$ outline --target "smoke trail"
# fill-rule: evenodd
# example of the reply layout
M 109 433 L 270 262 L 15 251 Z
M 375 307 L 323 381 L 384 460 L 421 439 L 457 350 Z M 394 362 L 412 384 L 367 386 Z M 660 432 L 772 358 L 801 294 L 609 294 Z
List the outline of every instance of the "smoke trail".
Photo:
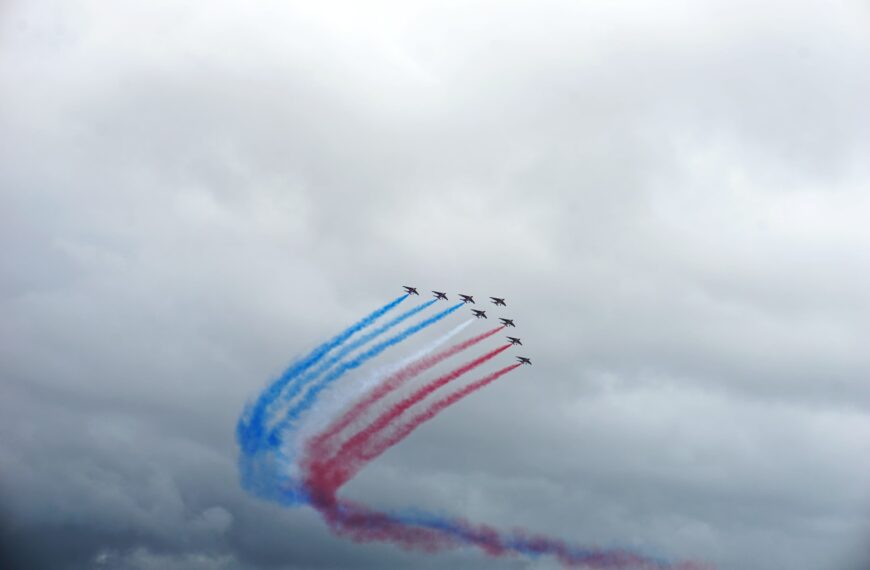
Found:
M 358 339 L 350 343 L 313 370 L 307 373 L 292 384 L 279 400 L 286 402 L 293 400 L 307 385 L 353 351 L 373 340 L 404 321 L 424 310 L 436 302 L 436 298 L 421 304 L 403 313 L 372 331 L 362 336 Z
M 313 349 L 310 353 L 287 368 L 283 374 L 264 390 L 260 394 L 253 406 L 248 406 L 241 416 L 237 424 L 236 433 L 237 440 L 245 455 L 254 453 L 264 440 L 264 422 L 267 415 L 268 409 L 286 385 L 299 375 L 318 362 L 331 350 L 341 345 L 355 333 L 369 326 L 377 319 L 408 298 L 407 294 L 399 297 L 382 307 L 374 311 L 359 321 L 349 327 L 325 343 Z
M 545 555 L 553 557 L 565 567 L 581 567 L 586 569 L 609 570 L 712 570 L 711 566 L 692 561 L 688 561 L 672 564 L 660 559 L 640 555 L 624 549 L 583 548 L 570 545 L 563 541 L 519 530 L 503 533 L 488 525 L 472 524 L 462 520 L 445 518 L 418 511 L 391 513 L 380 512 L 343 500 L 330 505 L 314 504 L 332 530 L 338 534 L 359 542 L 391 542 L 405 548 L 434 552 L 463 545 L 475 546 L 489 556 L 502 557 L 522 555 L 533 559 Z
M 301 415 L 311 408 L 320 393 L 348 371 L 357 368 L 378 355 L 388 348 L 397 344 L 423 329 L 439 321 L 463 306 L 463 303 L 459 303 L 418 323 L 375 345 L 366 351 L 349 360 L 342 362 L 328 374 L 313 384 L 300 400 L 287 411 L 284 418 L 272 431 L 270 435 L 270 441 L 277 447 L 283 444 L 283 438 L 282 433 L 298 420 Z
M 370 462 L 388 449 L 402 440 L 424 423 L 430 420 L 443 410 L 471 394 L 481 389 L 514 369 L 518 368 L 522 364 L 516 363 L 503 368 L 492 373 L 479 380 L 471 383 L 451 394 L 442 398 L 397 428 L 385 438 L 359 453 L 360 460 L 366 463 Z
M 324 457 L 328 454 L 333 452 L 334 438 L 343 430 L 355 421 L 375 403 L 390 393 L 398 389 L 406 382 L 428 369 L 492 336 L 505 328 L 501 326 L 450 347 L 432 356 L 410 364 L 386 379 L 374 390 L 354 406 L 324 432 L 312 440 L 310 456 Z
M 311 476 L 305 480 L 310 483 L 309 490 L 321 495 L 324 491 L 332 495 L 364 465 L 361 455 L 374 436 L 405 411 L 439 388 L 458 378 L 508 349 L 511 345 L 507 344 L 482 355 L 439 377 L 420 388 L 406 398 L 395 404 L 364 429 L 353 436 L 343 444 L 334 459 L 310 457 L 310 467 L 306 464 L 306 469 Z
M 275 401 L 287 385 L 308 369 L 315 365 L 327 354 L 344 343 L 354 334 L 364 329 L 409 297 L 405 294 L 371 313 L 313 350 L 287 368 L 284 373 L 263 390 L 253 405 L 249 404 L 239 418 L 236 428 L 236 436 L 241 452 L 238 462 L 240 477 L 243 487 L 264 498 L 275 500 L 283 504 L 294 504 L 305 500 L 303 490 L 279 472 L 275 457 L 267 452 L 273 443 L 267 440 L 266 423 Z
M 326 423 L 350 402 L 380 382 L 385 382 L 400 370 L 425 357 L 475 322 L 475 319 L 468 319 L 418 351 L 395 364 L 381 367 L 360 380 L 345 384 L 344 388 L 320 399 L 317 406 L 311 409 L 311 414 L 301 426 L 297 434 L 297 439 L 303 442 L 326 428 Z

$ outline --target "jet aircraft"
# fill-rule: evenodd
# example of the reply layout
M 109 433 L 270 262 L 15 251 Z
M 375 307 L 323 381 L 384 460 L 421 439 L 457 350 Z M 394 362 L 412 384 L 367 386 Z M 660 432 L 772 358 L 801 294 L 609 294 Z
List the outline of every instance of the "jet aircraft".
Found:
M 504 326 L 509 327 L 515 327 L 515 325 L 512 319 L 501 318 L 499 319 Z
M 522 345 L 520 338 L 513 337 L 509 336 L 507 336 L 507 338 L 510 342 L 511 345 Z
M 503 298 L 490 297 L 491 301 L 497 306 L 506 306 L 505 299 Z
M 472 309 L 472 312 L 476 318 L 482 318 L 486 319 L 488 318 L 486 315 L 485 311 Z
M 441 299 L 445 300 L 449 299 L 448 298 L 445 292 L 432 291 L 432 294 L 433 292 L 435 298 L 441 300 Z
M 475 302 L 473 298 L 473 296 L 469 295 L 459 294 L 459 296 L 463 302 L 464 303 L 470 303 L 475 304 Z
M 522 365 L 530 365 L 532 364 L 530 359 L 526 357 L 522 357 L 518 356 L 517 359 Z
M 415 295 L 419 295 L 419 294 L 416 288 L 408 286 L 403 286 L 404 289 L 407 294 L 411 295 L 411 294 Z

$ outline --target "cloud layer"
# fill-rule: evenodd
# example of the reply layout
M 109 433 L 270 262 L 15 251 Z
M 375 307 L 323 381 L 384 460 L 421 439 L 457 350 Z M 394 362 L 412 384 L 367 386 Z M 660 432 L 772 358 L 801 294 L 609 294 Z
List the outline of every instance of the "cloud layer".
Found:
M 580 543 L 632 547 L 663 557 L 708 559 L 722 569 L 865 569 L 870 518 L 870 246 L 870 138 L 869 12 L 861 3 L 627 2 L 260 3 L 82 2 L 10 2 L 0 9 L 0 235 L 5 245 L 0 264 L 0 431 L 2 555 L 32 568 L 481 568 L 490 563 L 471 550 L 431 556 L 333 539 L 312 511 L 280 509 L 239 489 L 233 428 L 244 403 L 294 357 L 399 293 L 401 284 L 508 297 L 535 366 L 448 411 L 362 472 L 346 493 L 389 508 L 422 494 L 434 510 L 509 527 L 522 526 Z M 490 566 L 544 569 L 549 563 L 517 560 Z

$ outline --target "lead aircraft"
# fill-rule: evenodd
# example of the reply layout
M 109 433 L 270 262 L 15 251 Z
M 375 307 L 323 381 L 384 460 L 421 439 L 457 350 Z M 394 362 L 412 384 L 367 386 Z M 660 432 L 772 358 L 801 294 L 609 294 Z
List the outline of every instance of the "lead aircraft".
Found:
M 419 294 L 416 288 L 408 286 L 403 286 L 404 289 L 407 294 L 411 295 L 411 294 L 415 295 L 419 295 Z

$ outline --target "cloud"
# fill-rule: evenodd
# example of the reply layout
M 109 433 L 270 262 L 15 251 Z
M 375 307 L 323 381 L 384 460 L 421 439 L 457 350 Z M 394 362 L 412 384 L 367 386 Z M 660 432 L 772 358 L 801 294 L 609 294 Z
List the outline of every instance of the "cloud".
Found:
M 423 504 L 442 513 L 556 534 L 574 542 L 633 547 L 668 558 L 697 557 L 730 569 L 864 568 L 869 518 L 868 440 L 868 220 L 867 9 L 859 3 L 565 3 L 312 3 L 213 4 L 208 11 L 186 2 L 7 3 L 0 19 L 0 237 L 5 245 L 0 265 L 0 364 L 4 397 L 0 400 L 2 551 L 43 568 L 277 568 L 502 567 L 465 550 L 432 557 L 381 545 L 357 546 L 332 537 L 313 512 L 267 505 L 239 490 L 232 427 L 245 402 L 294 357 L 397 293 L 401 284 L 506 297 L 536 366 L 463 402 L 363 471 L 346 493 L 385 506 Z M 545 568 L 547 562 L 510 560 L 518 568 Z

